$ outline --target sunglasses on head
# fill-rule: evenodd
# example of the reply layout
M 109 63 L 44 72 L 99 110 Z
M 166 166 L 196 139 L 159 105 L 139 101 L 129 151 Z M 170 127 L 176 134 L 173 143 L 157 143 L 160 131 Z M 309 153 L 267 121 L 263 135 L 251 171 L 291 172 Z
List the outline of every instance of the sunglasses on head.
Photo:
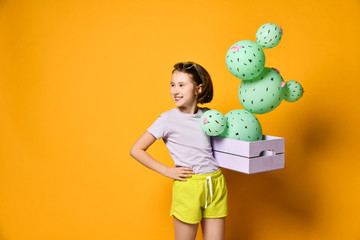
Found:
M 199 77 L 200 77 L 201 83 L 203 83 L 203 79 L 200 73 L 196 64 L 194 63 L 190 63 L 184 62 L 183 64 L 183 68 L 188 70 L 192 68 L 193 67 L 194 67 Z

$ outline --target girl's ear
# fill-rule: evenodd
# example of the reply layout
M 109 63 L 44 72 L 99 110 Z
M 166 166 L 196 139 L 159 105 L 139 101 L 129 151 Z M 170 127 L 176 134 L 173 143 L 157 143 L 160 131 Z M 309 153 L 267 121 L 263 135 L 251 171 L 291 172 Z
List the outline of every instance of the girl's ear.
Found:
M 197 86 L 197 92 L 199 95 L 202 91 L 202 84 L 201 84 Z

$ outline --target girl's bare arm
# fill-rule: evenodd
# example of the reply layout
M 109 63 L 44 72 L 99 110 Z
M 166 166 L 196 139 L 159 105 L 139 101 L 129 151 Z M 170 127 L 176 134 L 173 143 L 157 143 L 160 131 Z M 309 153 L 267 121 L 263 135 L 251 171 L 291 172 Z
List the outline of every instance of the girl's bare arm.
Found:
M 159 173 L 170 178 L 185 181 L 187 177 L 192 177 L 188 174 L 194 174 L 193 169 L 186 167 L 168 167 L 164 165 L 156 160 L 149 154 L 145 151 L 157 140 L 153 135 L 146 131 L 145 133 L 141 135 L 139 139 L 135 142 L 130 151 L 130 155 L 143 165 Z

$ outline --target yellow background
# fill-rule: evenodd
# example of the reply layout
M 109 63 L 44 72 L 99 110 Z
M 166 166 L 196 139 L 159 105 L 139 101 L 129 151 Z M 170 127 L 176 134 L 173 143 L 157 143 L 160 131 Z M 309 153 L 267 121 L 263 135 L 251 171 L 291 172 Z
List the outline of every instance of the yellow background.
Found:
M 233 109 L 242 108 L 237 98 L 237 91 L 240 81 L 229 73 L 225 64 L 225 54 L 230 46 L 239 40 L 254 40 L 257 29 L 269 21 L 283 27 L 284 33 L 281 43 L 273 49 L 265 49 L 266 66 L 280 69 L 284 81 L 298 80 L 305 89 L 305 95 L 296 103 L 283 102 L 272 112 L 257 116 L 261 122 L 264 134 L 285 137 L 286 169 L 253 175 L 224 170 L 229 190 L 229 215 L 227 219 L 226 239 L 264 240 L 277 239 L 360 239 L 360 209 L 359 105 L 359 44 L 360 4 L 359 0 L 329 1 L 294 0 L 274 1 L 192 1 L 80 1 L 9 1 L 5 0 L 0 2 L 0 192 L 0 240 L 45 240 L 82 239 L 86 240 L 145 239 L 173 239 L 173 221 L 169 216 L 172 181 L 144 167 L 129 156 L 131 145 L 161 113 L 175 107 L 170 97 L 169 88 L 172 67 L 175 62 L 191 60 L 200 63 L 209 71 L 213 79 L 215 94 L 213 102 L 207 106 L 225 113 Z M 162 141 L 158 141 L 148 150 L 156 159 L 169 166 L 173 164 Z

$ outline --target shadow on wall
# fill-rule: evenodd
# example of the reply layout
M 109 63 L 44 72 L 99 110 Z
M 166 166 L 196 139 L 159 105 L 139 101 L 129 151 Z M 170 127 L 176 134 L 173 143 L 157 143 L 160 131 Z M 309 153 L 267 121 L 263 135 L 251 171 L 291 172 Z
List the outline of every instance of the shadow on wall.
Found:
M 301 230 L 306 231 L 314 227 L 317 219 L 318 197 L 322 190 L 316 185 L 316 178 L 311 171 L 311 162 L 317 161 L 322 152 L 327 150 L 331 147 L 336 136 L 335 129 L 336 122 L 331 120 L 331 116 L 327 116 L 322 113 L 312 112 L 309 108 L 309 112 L 305 114 L 303 119 L 310 119 L 312 120 L 301 121 L 293 131 L 297 131 L 294 136 L 298 136 L 297 144 L 288 144 L 285 139 L 285 168 L 280 170 L 249 175 L 229 170 L 223 169 L 226 179 L 229 192 L 229 215 L 227 221 L 226 239 L 236 239 L 251 240 L 256 238 L 256 231 L 262 228 L 260 224 L 271 224 L 271 228 L 278 228 L 280 233 L 285 221 L 295 223 Z
M 0 240 L 5 240 L 5 237 L 1 234 L 1 230 L 0 232 Z
M 313 156 L 318 154 L 325 150 L 329 150 L 333 146 L 334 142 L 339 140 L 338 136 L 339 136 L 338 128 L 339 122 L 335 122 L 333 116 L 329 114 L 316 112 L 314 109 L 315 114 L 308 114 L 303 118 L 308 120 L 305 120 L 299 123 L 299 129 L 303 130 L 299 132 L 301 147 L 301 153 L 306 153 L 306 156 L 303 154 L 304 159 L 312 158 Z M 342 124 L 347 124 L 346 121 Z M 309 166 L 308 164 L 305 165 Z

